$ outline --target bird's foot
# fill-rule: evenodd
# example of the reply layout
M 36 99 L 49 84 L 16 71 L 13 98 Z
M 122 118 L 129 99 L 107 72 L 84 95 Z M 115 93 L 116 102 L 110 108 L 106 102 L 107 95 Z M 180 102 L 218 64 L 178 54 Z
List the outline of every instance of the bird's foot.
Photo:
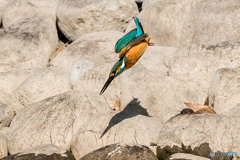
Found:
M 150 42 L 150 38 L 148 41 L 148 45 L 150 46 L 154 46 L 154 43 Z

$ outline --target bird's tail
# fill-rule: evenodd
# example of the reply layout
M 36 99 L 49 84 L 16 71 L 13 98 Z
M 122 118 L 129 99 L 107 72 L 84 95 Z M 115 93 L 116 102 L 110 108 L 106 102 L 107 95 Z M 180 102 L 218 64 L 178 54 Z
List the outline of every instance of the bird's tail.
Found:
M 137 34 L 136 37 L 140 36 L 140 35 L 144 34 L 143 28 L 140 21 L 139 21 L 138 17 L 134 17 L 134 22 L 135 20 L 137 30 Z

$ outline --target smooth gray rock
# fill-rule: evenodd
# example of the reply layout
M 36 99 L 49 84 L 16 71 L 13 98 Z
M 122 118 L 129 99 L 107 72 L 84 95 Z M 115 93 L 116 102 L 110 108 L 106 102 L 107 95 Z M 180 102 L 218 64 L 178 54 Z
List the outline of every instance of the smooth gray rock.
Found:
M 4 9 L 8 1 L 6 0 L 0 0 L 0 27 L 2 24 L 2 18 L 4 11 Z
M 141 157 L 141 160 L 158 160 L 158 159 L 155 155 L 148 147 L 142 145 L 132 144 L 118 143 L 116 144 L 112 144 L 98 149 L 90 153 L 89 153 L 80 159 L 81 160 L 95 160 L 93 159 L 104 160 L 108 159 L 115 160 L 125 159 L 134 160 L 139 160 Z
M 6 5 L 4 9 L 3 22 L 3 26 L 6 28 L 10 26 L 14 23 L 20 20 L 24 19 L 29 16 L 31 16 L 37 14 L 43 14 L 43 13 L 48 17 L 46 18 L 51 18 L 55 23 L 56 19 L 56 11 L 57 5 L 59 0 L 36 0 L 38 1 L 32 0 L 8 0 L 8 4 Z
M 191 92 L 191 89 L 187 81 L 183 81 L 176 78 L 171 77 L 167 76 L 168 74 L 167 70 L 169 66 L 169 60 L 171 60 L 173 55 L 175 54 L 176 48 L 170 47 L 155 46 L 151 48 L 151 46 L 147 48 L 146 52 L 133 67 L 125 72 L 120 76 L 119 76 L 121 84 L 121 92 L 122 94 L 120 100 L 121 104 L 121 108 L 124 109 L 134 98 L 138 99 L 140 105 L 152 116 L 164 123 L 166 121 L 170 118 L 180 113 L 182 109 L 186 107 L 185 103 L 189 102 L 202 104 L 203 105 L 208 95 L 200 92 Z
M 24 160 L 22 159 L 29 160 L 75 160 L 75 159 L 71 153 L 71 152 L 56 146 L 57 145 L 51 144 L 44 144 L 46 145 L 41 145 L 30 148 L 22 152 L 5 157 L 1 160 Z
M 70 40 L 74 41 L 84 34 L 93 32 L 106 31 L 119 31 L 124 32 L 128 24 L 132 19 L 132 18 L 138 14 L 138 10 L 137 6 L 133 0 L 129 1 L 130 0 L 113 0 L 109 1 L 105 0 L 60 0 L 58 4 L 57 11 L 58 25 L 63 34 Z
M 86 34 L 82 36 L 71 44 L 61 52 L 51 61 L 50 65 L 61 67 L 71 72 L 71 83 L 74 90 L 88 90 L 95 91 L 99 93 L 107 80 L 110 72 L 113 66 L 119 59 L 119 55 L 114 52 L 114 48 L 115 44 L 124 34 L 120 32 L 116 31 L 106 31 L 102 32 L 97 32 Z M 120 84 L 118 76 L 116 79 L 114 79 L 108 88 L 103 94 L 110 96 L 114 99 L 118 99 L 120 96 Z
M 0 134 L 4 135 L 8 140 L 9 136 L 8 137 L 9 133 L 10 127 L 3 127 L 2 129 L 1 127 Z
M 240 114 L 240 104 L 237 105 L 230 110 L 228 114 L 230 116 L 239 116 Z
M 14 112 L 12 108 L 6 104 L 0 102 L 0 130 L 4 127 L 8 127 L 12 120 L 14 115 Z
M 16 22 L 10 26 L 0 31 L 0 43 L 2 44 L 0 54 L 1 63 L 0 64 L 0 72 L 4 72 L 12 70 L 19 70 L 32 68 L 47 67 L 50 56 L 54 54 L 57 47 L 58 38 L 55 23 L 53 20 L 44 14 L 36 14 L 20 20 Z
M 240 153 L 240 135 L 238 134 L 240 130 L 240 116 L 232 116 L 230 117 L 221 115 L 213 114 L 183 114 L 172 118 L 167 122 L 163 126 L 159 134 L 158 146 L 170 150 L 181 150 L 181 152 L 193 153 L 201 156 L 210 158 L 210 151 L 219 152 L 235 152 Z
M 5 136 L 0 133 L 0 158 L 2 158 L 8 155 L 8 152 L 7 139 Z
M 15 108 L 20 105 L 14 96 L 14 92 L 22 82 L 23 82 L 37 70 L 39 69 L 35 68 L 33 69 L 17 70 L 6 72 L 0 72 L 0 102 L 4 103 L 10 106 L 14 109 Z
M 217 71 L 213 76 L 210 86 L 209 91 L 208 102 L 209 102 L 208 106 L 213 107 L 217 114 L 225 115 L 229 115 L 230 110 L 240 103 L 240 98 L 239 100 L 240 94 L 240 69 L 238 68 L 224 68 L 217 70 Z
M 86 92 L 69 92 L 45 99 L 39 102 L 35 103 L 24 109 L 19 113 L 15 116 L 10 126 L 8 145 L 10 154 L 14 154 L 22 151 L 28 148 L 43 144 L 54 144 L 64 149 L 70 150 L 70 142 L 73 136 L 81 126 L 85 122 L 91 117 L 97 114 L 111 110 L 106 101 L 104 97 L 94 93 L 84 91 Z
M 211 160 L 208 158 L 206 158 L 190 154 L 182 153 L 177 153 L 175 154 L 174 154 L 167 158 L 166 160 Z
M 172 60 L 170 60 L 169 71 L 169 75 L 186 81 L 190 84 L 192 89 L 196 92 L 200 91 L 208 94 L 211 80 L 214 74 L 218 69 L 226 67 L 233 68 L 240 68 L 240 54 L 238 54 L 240 51 L 240 43 L 239 39 L 234 41 L 227 41 L 219 43 L 211 44 L 193 44 L 180 47 L 174 54 Z
M 88 122 L 84 123 L 83 125 L 74 136 L 71 142 L 71 148 L 72 152 L 76 159 L 78 159 L 82 157 L 88 153 L 105 146 L 111 144 L 118 143 L 122 143 L 141 144 L 147 146 L 154 152 L 156 151 L 156 146 L 150 146 L 151 141 L 152 142 L 156 143 L 157 139 L 157 135 L 158 135 L 161 128 L 161 123 L 155 119 L 151 117 L 145 115 L 141 115 L 141 113 L 133 112 L 130 111 L 132 106 L 129 105 L 124 111 L 118 112 L 108 112 L 97 115 L 91 117 Z M 140 106 L 135 106 L 136 110 L 140 108 Z
M 160 0 L 147 6 L 139 13 L 138 17 L 140 21 L 142 24 L 143 28 L 145 28 L 151 38 L 151 41 L 155 43 L 155 45 L 162 46 L 175 47 L 179 47 L 180 43 L 180 37 L 183 24 L 187 15 L 196 4 L 202 0 Z M 136 27 L 134 21 L 132 21 L 129 25 L 126 31 L 127 32 L 131 30 Z
M 20 103 L 20 105 L 14 105 L 14 108 L 16 112 L 17 113 L 25 107 L 29 106 L 31 104 L 50 97 L 63 93 L 71 91 L 70 74 L 70 73 L 60 67 L 47 67 L 49 68 L 44 68 L 36 70 L 35 71 L 34 73 L 18 86 L 18 87 L 14 92 L 13 94 L 16 99 L 14 100 Z
M 240 10 L 238 6 L 240 5 L 240 1 L 234 0 L 223 1 L 221 0 L 203 0 L 196 5 L 188 15 L 182 28 L 180 44 L 183 45 L 191 44 L 208 43 L 216 43 L 224 41 L 234 40 L 240 38 L 240 23 L 238 20 L 240 17 Z

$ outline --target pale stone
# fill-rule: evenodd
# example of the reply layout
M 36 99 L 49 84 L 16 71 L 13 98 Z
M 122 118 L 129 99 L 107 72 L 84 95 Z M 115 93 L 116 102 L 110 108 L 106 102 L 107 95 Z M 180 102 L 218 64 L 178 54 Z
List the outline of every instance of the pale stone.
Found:
M 3 21 L 3 25 L 5 28 L 11 26 L 11 24 L 16 22 L 22 19 L 24 19 L 28 16 L 30 16 L 36 14 L 42 13 L 46 14 L 48 18 L 50 18 L 54 21 L 56 21 L 56 11 L 57 5 L 59 0 L 16 0 L 9 0 L 8 4 L 5 6 L 4 10 Z
M 4 127 L 8 127 L 12 120 L 14 115 L 14 112 L 12 108 L 6 104 L 0 102 L 0 130 Z
M 4 11 L 4 9 L 8 1 L 6 0 L 0 0 L 0 27 L 2 24 L 2 18 Z
M 229 41 L 213 44 L 193 44 L 180 47 L 174 54 L 172 60 L 170 60 L 169 72 L 170 76 L 172 76 L 186 81 L 190 84 L 192 89 L 196 92 L 199 91 L 203 92 L 207 94 L 208 93 L 210 84 L 212 77 L 217 70 L 224 67 L 239 68 L 240 66 L 240 40 L 234 41 Z M 193 102 L 196 103 L 198 102 Z
M 87 33 L 103 31 L 108 31 L 112 30 L 124 32 L 128 24 L 132 19 L 132 18 L 138 14 L 138 9 L 136 5 L 133 0 L 129 1 L 130 0 L 113 0 L 109 1 L 103 0 L 60 0 L 58 4 L 57 11 L 58 25 L 60 29 L 67 38 L 73 41 L 77 39 L 82 35 Z
M 55 153 L 58 154 L 59 154 L 64 157 L 67 157 L 66 152 L 65 154 L 66 150 L 57 146 L 53 144 L 44 144 L 42 145 L 41 145 L 29 148 L 30 149 L 27 149 L 20 153 L 20 155 L 23 154 L 28 154 L 33 153 L 37 156 L 39 154 L 51 155 Z
M 230 110 L 228 114 L 230 116 L 239 116 L 240 114 L 240 104 L 237 105 Z
M 106 101 L 104 97 L 99 95 L 95 93 L 84 91 L 86 92 L 69 92 L 45 99 L 41 101 L 31 105 L 25 108 L 15 116 L 10 126 L 9 139 L 8 143 L 9 149 L 9 153 L 14 154 L 22 151 L 28 148 L 43 144 L 54 144 L 64 149 L 70 150 L 70 142 L 72 138 L 72 135 L 74 135 L 84 122 L 88 121 L 89 118 L 97 114 L 111 110 Z
M 0 158 L 2 158 L 8 155 L 8 152 L 7 139 L 4 135 L 0 134 Z
M 165 160 L 177 160 L 181 159 L 188 160 L 211 160 L 208 158 L 206 158 L 190 154 L 182 153 L 177 153 L 170 156 L 170 157 Z
M 119 59 L 118 55 L 114 51 L 114 47 L 119 38 L 123 37 L 123 33 L 116 31 L 107 31 L 105 32 L 98 32 L 86 34 L 82 36 L 71 44 L 61 52 L 51 61 L 51 65 L 61 67 L 71 71 L 71 83 L 74 90 L 88 90 L 95 91 L 99 93 L 107 80 L 112 67 Z M 104 95 L 112 96 L 113 99 L 118 99 L 120 92 L 120 84 L 118 76 L 116 79 L 114 79 L 108 88 L 104 93 Z
M 239 104 L 240 100 L 240 69 L 236 68 L 222 68 L 217 71 L 214 75 L 212 79 L 211 84 L 209 90 L 209 95 L 208 99 L 210 108 L 211 107 L 213 107 L 217 114 L 228 115 L 229 111 L 238 104 Z
M 0 72 L 0 102 L 4 103 L 8 105 L 15 110 L 14 108 L 18 108 L 18 106 L 22 106 L 13 94 L 14 92 L 22 82 L 23 82 L 37 70 L 39 69 L 34 68 L 32 69 L 21 70 L 17 70 L 6 72 Z
M 20 103 L 16 98 L 14 95 L 14 91 L 18 88 L 21 83 L 22 83 L 36 71 L 40 69 L 34 68 L 33 69 L 17 70 L 15 70 L 7 72 L 0 72 L 0 102 L 4 103 L 11 107 L 15 112 L 18 112 L 22 108 Z M 20 105 L 20 109 L 19 107 Z
M 159 75 L 168 75 L 168 69 L 170 60 L 172 60 L 174 52 L 178 51 L 177 50 L 177 48 L 173 47 L 155 46 L 150 46 L 152 47 L 148 47 L 144 54 L 141 58 L 136 64 L 137 65 L 143 65 L 147 69 L 152 72 Z
M 141 158 L 141 160 L 158 160 L 158 159 L 152 151 L 146 146 L 134 144 L 122 143 L 118 143 L 114 144 L 111 144 L 98 149 L 86 155 L 79 160 L 96 160 L 94 159 L 101 160 L 105 160 L 109 159 L 114 160 L 136 160 Z
M 167 2 L 167 0 L 142 0 L 142 9 L 144 9 L 149 5 L 154 4 L 152 3 L 159 2 L 160 1 L 164 3 L 165 2 Z
M 7 94 L 11 94 L 16 90 L 18 86 L 30 76 L 38 69 L 34 68 L 33 69 L 17 70 L 15 70 L 7 72 L 0 72 L 0 91 L 2 91 L 6 93 Z M 2 97 L 1 95 L 0 93 L 0 97 Z
M 240 38 L 240 22 L 238 21 L 240 17 L 240 11 L 239 4 L 240 6 L 240 1 L 234 0 L 223 1 L 221 0 L 203 0 L 196 5 L 188 15 L 183 26 L 182 31 L 180 43 L 182 45 L 192 44 L 205 43 L 217 43 L 223 41 L 238 39 Z
M 130 69 L 124 72 L 120 77 L 121 87 L 121 91 L 122 95 L 120 99 L 121 103 L 121 109 L 125 108 L 129 103 L 133 105 L 132 102 L 133 98 L 136 98 L 139 102 L 137 103 L 147 110 L 148 114 L 154 117 L 163 122 L 164 122 L 173 116 L 180 113 L 181 110 L 185 108 L 185 102 L 193 102 L 203 104 L 207 98 L 207 94 L 202 94 L 191 92 L 187 81 L 184 81 L 167 76 L 167 68 L 170 66 L 168 61 L 172 59 L 173 52 L 177 49 L 176 48 L 164 47 L 157 46 L 159 47 L 148 47 L 146 51 L 139 61 Z
M 209 145 L 209 149 L 205 147 L 206 151 L 223 152 L 235 152 L 240 153 L 240 135 L 238 134 L 240 131 L 240 116 L 233 116 L 229 117 L 221 115 L 213 114 L 182 114 L 170 119 L 169 121 L 165 123 L 161 130 L 159 135 L 158 146 L 164 147 L 167 146 L 172 147 L 177 145 L 181 149 L 183 145 L 186 148 L 195 149 L 205 143 Z
M 9 132 L 10 128 L 8 127 L 4 127 L 0 129 L 0 134 L 4 135 L 8 140 L 9 137 Z
M 14 23 L 9 27 L 0 30 L 0 40 L 1 46 L 0 57 L 1 61 L 0 66 L 0 72 L 4 72 L 12 70 L 19 70 L 33 68 L 45 67 L 48 65 L 49 57 L 54 54 L 57 47 L 58 38 L 55 23 L 51 18 L 49 18 L 44 14 L 35 14 L 23 19 L 22 19 Z
M 53 144 L 43 144 L 45 145 L 40 145 L 27 149 L 22 152 L 18 153 L 5 157 L 4 156 L 4 160 L 41 160 L 75 160 L 75 159 L 71 153 L 71 152 L 57 146 Z
M 161 46 L 178 47 L 179 47 L 180 43 L 180 37 L 183 24 L 187 15 L 196 4 L 202 0 L 171 0 L 165 1 L 161 0 L 151 4 L 147 6 L 139 13 L 138 17 L 143 27 L 148 33 L 151 38 L 151 41 L 155 43 L 155 45 Z M 126 31 L 127 32 L 137 27 L 136 26 L 133 20 L 129 25 Z
M 139 144 L 147 146 L 155 153 L 156 151 L 156 147 L 150 145 L 151 141 L 156 143 L 158 133 L 162 125 L 158 121 L 151 117 L 144 116 L 137 113 L 131 113 L 124 111 L 120 112 L 109 112 L 91 117 L 88 122 L 84 123 L 84 125 L 80 128 L 78 132 L 73 138 L 71 144 L 71 149 L 76 159 L 78 159 L 82 157 L 86 154 L 99 148 L 110 144 L 117 143 L 126 143 Z
M 59 67 L 48 67 L 50 68 L 41 69 L 37 70 L 28 78 L 15 90 L 14 95 L 19 103 L 22 105 L 20 106 L 14 106 L 17 113 L 22 109 L 27 106 L 31 104 L 50 97 L 53 96 L 66 92 L 70 91 L 71 89 L 70 79 L 69 75 L 70 73 Z

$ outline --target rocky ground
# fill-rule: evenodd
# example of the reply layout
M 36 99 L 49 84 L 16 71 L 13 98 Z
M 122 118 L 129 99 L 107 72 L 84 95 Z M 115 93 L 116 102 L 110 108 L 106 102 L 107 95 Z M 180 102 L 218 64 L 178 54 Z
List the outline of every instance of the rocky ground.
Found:
M 0 158 L 6 160 L 35 159 L 39 160 L 110 159 L 114 160 L 125 159 L 146 159 L 174 160 L 178 159 L 205 160 L 210 159 L 219 160 L 240 159 L 236 156 L 220 156 L 215 153 L 240 153 L 240 22 L 240 1 L 234 0 L 223 1 L 219 0 L 100 0 L 0 0 L 0 140 Z M 127 32 L 136 27 L 132 18 L 138 16 L 143 26 L 148 32 L 155 46 L 149 46 L 139 61 L 130 69 L 114 80 L 103 95 L 98 95 L 107 79 L 112 66 L 118 61 L 118 56 L 114 51 L 115 42 Z

